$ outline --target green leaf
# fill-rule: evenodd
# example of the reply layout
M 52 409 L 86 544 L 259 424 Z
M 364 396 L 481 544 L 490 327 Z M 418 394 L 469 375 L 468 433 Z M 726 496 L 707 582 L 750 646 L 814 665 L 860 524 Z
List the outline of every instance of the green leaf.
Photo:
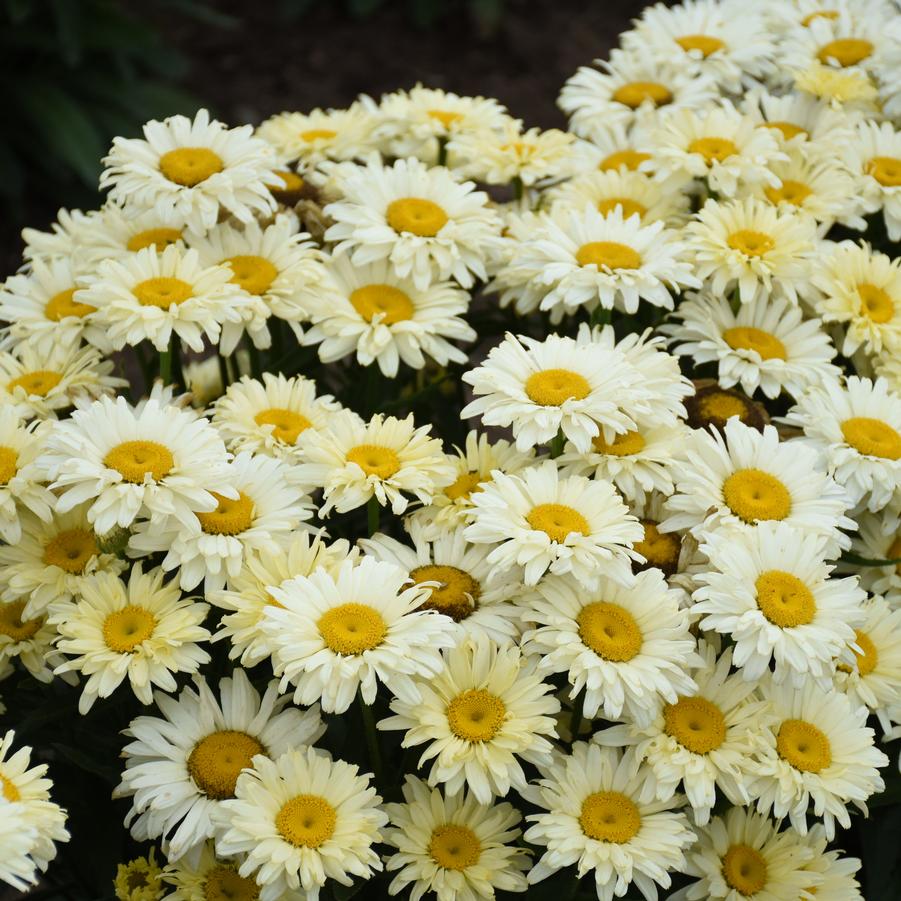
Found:
M 841 560 L 854 565 L 868 567 L 874 567 L 893 566 L 901 563 L 901 557 L 897 558 L 885 559 L 866 558 L 847 551 L 842 555 Z

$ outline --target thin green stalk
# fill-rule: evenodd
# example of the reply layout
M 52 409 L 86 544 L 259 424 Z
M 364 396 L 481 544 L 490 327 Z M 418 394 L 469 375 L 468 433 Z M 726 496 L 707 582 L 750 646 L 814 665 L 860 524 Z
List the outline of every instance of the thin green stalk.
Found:
M 599 305 L 592 312 L 590 318 L 590 324 L 592 327 L 600 325 L 601 326 L 610 324 L 612 320 L 612 310 L 603 307 Z
M 172 367 L 173 357 L 175 350 L 175 337 L 173 334 L 168 349 L 159 353 L 159 376 L 164 385 L 170 385 L 172 376 Z
M 381 755 L 376 727 L 372 709 L 362 698 L 362 694 L 358 693 L 359 704 L 363 721 L 369 759 L 375 778 L 376 785 L 384 785 Z
M 550 455 L 553 459 L 559 457 L 562 453 L 564 448 L 565 440 L 562 430 L 557 432 L 557 434 L 551 441 L 549 447 Z
M 373 495 L 369 500 L 367 504 L 368 533 L 370 537 L 378 532 L 380 523 L 380 506 L 377 498 Z
M 524 186 L 522 180 L 519 176 L 515 176 L 512 181 L 513 191 L 515 200 L 519 201 L 523 198 L 524 192 Z
M 579 693 L 575 699 L 569 725 L 571 736 L 571 743 L 575 743 L 578 739 L 579 732 L 582 724 L 583 718 L 584 691 Z
M 447 145 L 448 139 L 445 137 L 438 137 L 439 146 L 438 151 L 437 165 L 444 166 L 447 164 Z

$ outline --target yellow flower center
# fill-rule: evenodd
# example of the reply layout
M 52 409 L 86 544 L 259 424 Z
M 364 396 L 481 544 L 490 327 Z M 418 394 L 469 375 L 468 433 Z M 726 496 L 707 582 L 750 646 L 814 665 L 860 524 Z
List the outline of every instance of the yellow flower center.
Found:
M 688 152 L 699 154 L 703 157 L 708 165 L 715 162 L 720 163 L 726 159 L 738 153 L 738 148 L 734 142 L 724 138 L 709 136 L 693 140 L 688 146 Z
M 407 232 L 418 236 L 429 237 L 435 237 L 448 221 L 448 216 L 441 206 L 427 199 L 414 197 L 409 197 L 391 201 L 386 211 L 386 218 L 389 226 L 399 233 Z
M 2 789 L 2 794 L 9 802 L 13 803 L 17 802 L 22 798 L 17 786 L 11 780 L 0 772 L 0 789 Z
M 321 128 L 315 128 L 302 131 L 299 134 L 300 138 L 306 142 L 311 143 L 317 141 L 329 141 L 335 138 L 337 134 L 336 130 Z
M 446 128 L 449 128 L 452 123 L 459 121 L 463 118 L 462 113 L 437 109 L 430 109 L 426 111 L 429 117 L 438 121 Z
M 632 270 L 639 269 L 642 263 L 641 255 L 630 246 L 618 242 L 604 241 L 597 241 L 584 244 L 576 251 L 576 260 L 580 266 L 596 265 L 599 270 L 603 267 L 611 270 L 624 269 Z
M 582 400 L 590 394 L 592 388 L 586 378 L 579 373 L 565 369 L 549 369 L 534 373 L 527 379 L 524 386 L 527 396 L 535 403 L 542 406 L 560 406 L 568 400 Z
M 206 533 L 233 536 L 243 533 L 252 526 L 254 517 L 254 504 L 252 499 L 244 493 L 239 491 L 239 497 L 235 499 L 227 498 L 215 492 L 210 492 L 217 501 L 217 508 L 210 512 L 200 512 L 195 514 L 200 522 L 202 530 Z
M 152 636 L 157 624 L 157 619 L 150 611 L 138 605 L 131 604 L 110 614 L 104 620 L 102 631 L 105 643 L 109 649 L 118 653 L 132 653 L 137 646 Z
M 224 167 L 224 162 L 217 154 L 208 148 L 200 147 L 182 147 L 170 151 L 162 155 L 159 160 L 159 167 L 161 172 L 168 180 L 185 187 L 194 187 L 213 175 L 222 171 Z
M 795 206 L 799 206 L 813 193 L 811 188 L 807 185 L 801 182 L 795 180 L 785 179 L 779 188 L 766 188 L 765 193 L 768 199 L 774 204 L 778 204 L 781 202 L 788 203 Z
M 588 837 L 597 841 L 624 844 L 628 842 L 638 834 L 641 826 L 641 816 L 635 803 L 627 796 L 619 792 L 611 791 L 603 791 L 588 795 L 582 803 L 579 820 L 582 831 Z
M 774 121 L 763 123 L 761 127 L 767 127 L 777 130 L 781 133 L 785 140 L 790 140 L 799 135 L 803 135 L 808 136 L 808 131 L 802 127 L 787 121 Z
M 748 412 L 748 406 L 739 396 L 722 391 L 712 391 L 705 394 L 700 400 L 699 404 L 701 415 L 709 420 L 716 419 L 725 421 L 734 416 L 739 416 L 744 422 Z
M 755 351 L 763 360 L 778 359 L 787 360 L 786 348 L 780 339 L 770 333 L 754 327 L 744 326 L 726 329 L 723 333 L 723 338 L 732 349 L 739 350 Z
M 622 151 L 618 151 L 609 155 L 600 163 L 598 167 L 600 171 L 609 171 L 624 168 L 630 171 L 636 171 L 643 162 L 652 159 L 650 154 L 628 149 Z
M 12 393 L 18 388 L 22 388 L 26 395 L 45 397 L 62 382 L 62 375 L 58 372 L 47 370 L 36 370 L 22 375 L 8 382 L 8 390 Z
M 361 603 L 345 603 L 329 610 L 318 620 L 317 625 L 320 635 L 328 648 L 337 654 L 344 656 L 357 656 L 380 645 L 387 635 L 388 627 L 380 613 L 372 607 Z
M 817 53 L 817 57 L 821 63 L 827 64 L 834 59 L 841 67 L 848 67 L 858 64 L 872 55 L 875 46 L 869 41 L 864 39 L 848 38 L 842 38 L 830 42 L 822 46 Z
M 468 573 L 454 566 L 431 564 L 414 568 L 410 573 L 410 577 L 417 584 L 424 582 L 438 582 L 438 587 L 432 589 L 430 597 L 422 606 L 423 609 L 432 609 L 451 617 L 458 622 L 466 618 L 477 609 L 481 588 L 480 583 Z
M 6 485 L 17 474 L 18 468 L 18 455 L 17 451 L 10 447 L 0 445 L 0 485 Z
M 901 159 L 893 157 L 878 156 L 871 159 L 868 163 L 866 169 L 868 173 L 878 182 L 885 187 L 896 187 L 901 186 Z
M 273 425 L 272 436 L 276 439 L 289 445 L 295 444 L 300 433 L 311 427 L 311 422 L 304 416 L 294 411 L 284 408 L 268 408 L 261 411 L 254 416 L 255 424 L 263 426 Z
M 729 235 L 727 242 L 729 247 L 751 257 L 762 257 L 776 246 L 775 240 L 768 234 L 753 230 L 741 229 Z
M 591 441 L 596 453 L 620 456 L 629 456 L 639 453 L 644 449 L 646 442 L 642 435 L 636 430 L 617 435 L 611 443 L 606 442 L 602 432 Z
M 74 301 L 74 295 L 79 289 L 74 287 L 57 293 L 48 300 L 44 312 L 45 318 L 50 321 L 58 322 L 67 317 L 81 318 L 88 314 L 96 311 L 96 307 Z
M 182 230 L 173 228 L 160 227 L 145 230 L 134 234 L 127 242 L 126 247 L 128 251 L 135 252 L 153 246 L 160 252 L 169 246 L 176 243 L 182 236 Z
M 723 714 L 717 705 L 702 697 L 682 697 L 674 704 L 667 704 L 664 709 L 665 732 L 688 750 L 696 754 L 706 754 L 720 747 L 726 739 L 726 724 Z
M 617 102 L 636 110 L 646 101 L 657 107 L 670 103 L 673 98 L 671 91 L 665 86 L 657 82 L 638 81 L 624 84 L 613 92 L 612 99 Z
M 60 531 L 45 546 L 42 559 L 46 565 L 55 566 L 70 574 L 82 574 L 89 561 L 100 552 L 94 532 L 79 528 Z
M 648 520 L 641 520 L 644 530 L 644 536 L 642 540 L 635 543 L 634 550 L 643 556 L 651 566 L 655 566 L 666 571 L 677 568 L 681 547 L 679 536 L 675 533 L 666 533 L 660 532 L 655 522 Z
M 302 794 L 292 798 L 282 805 L 275 818 L 276 828 L 285 841 L 297 847 L 317 849 L 333 836 L 337 820 L 336 810 L 323 796 L 309 794 Z
M 779 756 L 795 768 L 803 772 L 818 773 L 830 766 L 832 761 L 831 744 L 825 733 L 811 723 L 798 719 L 788 719 L 781 724 L 777 736 L 777 751 Z
M 225 260 L 233 272 L 231 283 L 239 285 L 247 293 L 258 296 L 264 294 L 269 288 L 278 275 L 278 270 L 269 260 L 264 257 L 253 255 L 237 255 Z
M 791 628 L 810 623 L 816 614 L 817 608 L 814 596 L 805 583 L 791 573 L 777 570 L 770 570 L 760 574 L 755 583 L 758 607 L 769 622 L 781 628 Z
M 642 204 L 627 197 L 613 197 L 599 201 L 597 205 L 598 211 L 605 216 L 615 210 L 617 206 L 622 207 L 622 214 L 624 219 L 636 214 L 643 218 L 647 212 L 647 208 Z
M 824 18 L 830 20 L 836 20 L 839 16 L 839 12 L 836 10 L 820 10 L 809 14 L 802 19 L 800 24 L 805 27 L 807 27 L 815 20 L 819 18 Z
M 0 603 L 0 635 L 4 635 L 10 638 L 15 642 L 20 642 L 29 640 L 38 632 L 44 621 L 43 617 L 22 620 L 22 614 L 27 602 L 25 598 L 7 603 Z
M 712 54 L 727 47 L 724 41 L 712 36 L 701 34 L 693 34 L 676 38 L 675 41 L 681 48 L 687 52 L 695 50 L 699 50 L 705 59 Z
M 188 771 L 198 788 L 210 799 L 221 800 L 233 797 L 237 780 L 242 770 L 252 766 L 252 758 L 258 754 L 265 754 L 265 750 L 260 741 L 245 732 L 233 730 L 220 730 L 206 736 L 196 743 L 187 760 Z
M 564 543 L 569 535 L 575 533 L 586 535 L 590 534 L 590 525 L 584 516 L 578 511 L 571 507 L 559 504 L 550 503 L 537 505 L 525 516 L 529 525 L 533 530 L 544 532 L 553 542 Z
M 760 852 L 746 844 L 736 844 L 729 847 L 722 860 L 722 870 L 724 879 L 729 886 L 740 894 L 746 896 L 752 896 L 759 892 L 765 887 L 767 880 L 767 862 Z
M 137 440 L 124 442 L 114 447 L 105 455 L 103 462 L 105 466 L 118 472 L 125 481 L 135 484 L 144 484 L 148 476 L 153 481 L 159 481 L 169 474 L 175 464 L 171 451 L 162 444 L 152 441 Z
M 444 489 L 444 493 L 450 500 L 454 501 L 460 499 L 464 499 L 468 500 L 472 494 L 482 490 L 480 483 L 490 480 L 490 477 L 484 477 L 478 472 L 467 472 L 460 475 L 451 485 Z
M 841 425 L 841 429 L 845 442 L 863 455 L 877 457 L 894 461 L 901 458 L 901 435 L 890 425 L 878 419 L 867 417 L 853 417 L 844 421 Z
M 389 448 L 376 445 L 365 444 L 353 447 L 346 453 L 346 460 L 359 466 L 367 476 L 374 476 L 382 480 L 388 480 L 399 471 L 401 467 L 400 459 L 395 451 Z
M 870 283 L 862 283 L 857 286 L 857 290 L 860 302 L 860 313 L 876 324 L 882 324 L 891 320 L 894 315 L 894 302 L 888 293 L 882 289 Z
M 233 865 L 219 864 L 208 871 L 203 885 L 204 901 L 257 901 L 260 889 L 251 877 L 242 877 Z
M 266 186 L 272 195 L 278 200 L 285 202 L 293 201 L 297 199 L 304 187 L 304 182 L 301 176 L 294 172 L 287 170 L 276 170 L 275 174 L 283 181 L 284 187 L 273 184 L 267 184 Z
M 469 689 L 453 698 L 447 708 L 448 725 L 452 733 L 461 739 L 470 742 L 482 742 L 492 740 L 501 728 L 506 716 L 506 707 L 501 698 L 484 689 Z
M 579 635 L 584 645 L 600 657 L 611 662 L 626 662 L 634 658 L 641 650 L 643 643 L 643 636 L 640 628 L 631 613 L 620 605 L 600 601 L 588 604 L 579 611 L 576 619 Z
M 183 280 L 172 277 L 155 277 L 142 281 L 133 287 L 132 293 L 141 305 L 158 307 L 163 310 L 169 310 L 172 305 L 179 305 L 193 296 L 193 286 Z
M 792 505 L 790 492 L 780 480 L 770 474 L 755 468 L 750 468 L 737 471 L 729 476 L 723 483 L 723 494 L 726 504 L 734 514 L 747 523 L 753 524 L 761 520 L 782 520 L 789 516 Z
M 356 289 L 349 295 L 349 301 L 359 315 L 368 322 L 372 322 L 378 316 L 381 323 L 388 325 L 412 319 L 415 309 L 410 297 L 403 291 L 393 286 L 385 284 L 371 284 Z
M 474 832 L 469 827 L 449 824 L 436 827 L 433 831 L 429 845 L 429 852 L 433 860 L 442 868 L 461 871 L 477 863 L 481 855 L 482 849 L 480 841 Z
M 859 630 L 855 630 L 855 643 L 862 651 L 853 650 L 860 676 L 866 676 L 873 672 L 878 664 L 879 660 L 878 650 L 873 642 L 867 634 Z M 851 668 L 844 664 L 838 664 L 838 669 L 844 672 L 851 673 Z

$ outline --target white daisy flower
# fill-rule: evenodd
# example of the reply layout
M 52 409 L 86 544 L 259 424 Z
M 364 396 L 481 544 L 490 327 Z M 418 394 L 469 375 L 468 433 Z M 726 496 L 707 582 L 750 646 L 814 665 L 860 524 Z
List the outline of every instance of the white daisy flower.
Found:
M 265 215 L 275 211 L 275 202 L 264 184 L 275 180 L 275 152 L 268 143 L 252 136 L 253 128 L 249 125 L 229 129 L 223 123 L 210 119 L 208 111 L 200 109 L 192 120 L 178 114 L 161 121 L 152 120 L 143 126 L 144 139 L 115 138 L 100 180 L 101 189 L 110 188 L 109 200 L 128 208 L 153 209 L 160 217 L 172 212 L 194 231 L 202 232 L 216 224 L 221 208 L 243 222 L 249 222 L 255 214 Z
M 830 65 L 826 65 L 816 60 L 805 66 L 797 67 L 789 70 L 793 77 L 793 86 L 795 90 L 808 94 L 819 101 L 826 102 L 834 109 L 850 113 L 859 117 L 863 115 L 869 116 L 878 115 L 878 91 L 877 87 L 866 71 L 858 67 L 836 68 Z
M 38 840 L 38 832 L 36 827 L 26 819 L 26 807 L 22 804 L 8 801 L 3 793 L 0 793 L 0 880 L 13 888 L 25 892 L 38 881 L 36 864 L 30 857 L 30 850 Z
M 213 898 L 235 901 L 256 901 L 259 895 L 259 888 L 253 878 L 239 875 L 239 862 L 233 859 L 221 859 L 216 857 L 212 839 L 200 846 L 199 857 L 196 851 L 190 855 L 191 859 L 183 857 L 166 865 L 160 878 L 167 887 L 166 898 L 170 901 L 206 901 L 207 895 Z
M 816 889 L 808 888 L 815 896 L 818 901 L 865 901 L 855 874 L 861 869 L 861 861 L 857 858 L 842 857 L 840 850 L 828 850 L 828 840 L 822 827 L 816 824 L 809 831 L 805 839 L 806 843 L 813 851 L 813 855 L 804 868 L 805 872 L 822 880 L 816 883 L 812 879 L 807 884 Z
M 614 124 L 599 124 L 593 131 L 591 141 L 579 141 L 578 150 L 586 171 L 644 171 L 652 169 L 653 145 L 648 127 L 639 121 L 634 121 L 627 127 Z
M 175 698 L 157 692 L 154 699 L 162 716 L 143 715 L 133 719 L 123 734 L 132 740 L 124 747 L 125 769 L 113 797 L 133 799 L 126 822 L 136 840 L 161 839 L 163 849 L 173 861 L 190 854 L 189 860 L 200 854 L 203 842 L 214 834 L 213 814 L 223 801 L 234 796 L 239 773 L 253 765 L 255 755 L 278 756 L 291 749 L 314 743 L 325 731 L 317 706 L 302 711 L 290 706 L 288 697 L 279 697 L 276 681 L 269 682 L 261 699 L 243 669 L 238 668 L 229 677 L 219 680 L 219 698 L 200 675 Z
M 62 661 L 62 657 L 52 649 L 52 645 L 57 635 L 57 630 L 44 616 L 24 617 L 24 611 L 27 601 L 23 598 L 10 601 L 0 601 L 0 670 L 11 660 L 18 659 L 31 676 L 41 682 L 51 682 L 53 675 L 53 669 Z
M 555 717 L 560 708 L 551 686 L 541 681 L 535 670 L 534 663 L 523 658 L 517 645 L 498 646 L 483 636 L 477 640 L 469 639 L 444 652 L 444 667 L 430 678 L 416 680 L 420 700 L 398 697 L 390 702 L 393 716 L 377 723 L 380 730 L 407 730 L 402 742 L 404 748 L 427 744 L 418 766 L 433 760 L 428 779 L 429 786 L 442 785 L 447 796 L 457 796 L 467 787 L 479 804 L 489 804 L 495 796 L 505 797 L 512 787 L 521 792 L 527 785 L 520 759 L 535 765 L 550 765 L 552 746 L 548 738 L 556 738 Z
M 16 405 L 0 405 L 0 538 L 9 545 L 16 545 L 21 538 L 20 509 L 27 510 L 46 522 L 50 520 L 55 497 L 42 483 L 43 479 L 34 461 L 42 451 L 46 428 L 39 428 L 37 422 L 27 424 L 19 415 Z
M 901 558 L 901 535 L 896 530 L 893 513 L 891 509 L 885 509 L 876 514 L 864 512 L 857 517 L 859 529 L 852 542 L 851 549 L 853 553 L 870 560 L 892 560 Z M 886 599 L 893 608 L 901 607 L 901 563 L 892 565 L 878 566 L 871 565 L 856 567 L 848 563 L 848 570 L 858 573 L 861 586 L 872 594 L 884 595 Z
M 113 203 L 107 203 L 85 226 L 80 236 L 78 258 L 84 261 L 86 267 L 91 272 L 105 259 L 128 257 L 148 247 L 152 247 L 161 254 L 167 247 L 174 244 L 184 248 L 186 230 L 178 216 L 171 211 L 160 214 L 152 209 L 127 215 L 123 208 Z
M 39 259 L 48 263 L 53 260 L 74 258 L 81 248 L 82 239 L 87 229 L 99 215 L 98 211 L 69 210 L 62 208 L 57 211 L 57 217 L 47 232 L 32 228 L 23 228 L 21 235 L 24 246 L 22 255 L 25 261 L 32 262 Z

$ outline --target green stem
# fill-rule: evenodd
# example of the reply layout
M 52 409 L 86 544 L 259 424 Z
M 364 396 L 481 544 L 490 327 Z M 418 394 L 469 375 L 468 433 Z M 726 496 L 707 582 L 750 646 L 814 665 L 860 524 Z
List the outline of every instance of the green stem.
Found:
M 172 379 L 172 369 L 173 357 L 176 351 L 175 343 L 177 339 L 173 334 L 170 340 L 169 348 L 159 353 L 159 376 L 165 386 L 170 384 Z
M 610 324 L 612 320 L 612 310 L 603 307 L 599 305 L 592 311 L 590 319 L 590 324 L 592 327 Z
M 248 339 L 248 351 L 250 360 L 252 377 L 256 379 L 260 378 L 262 372 L 260 352 L 252 340 Z
M 362 694 L 357 693 L 363 722 L 369 758 L 375 778 L 376 785 L 380 786 L 384 784 L 381 756 L 376 728 L 372 708 L 363 701 Z
M 369 498 L 367 505 L 368 533 L 370 537 L 378 532 L 380 523 L 380 506 L 375 495 Z
M 571 736 L 571 743 L 575 743 L 578 739 L 578 735 L 582 724 L 583 716 L 584 691 L 578 694 L 574 702 L 569 725 Z
M 515 200 L 519 201 L 522 199 L 524 192 L 524 188 L 522 180 L 519 176 L 515 176 L 512 181 L 513 192 Z
M 562 453 L 564 448 L 565 440 L 562 430 L 561 429 L 551 441 L 549 447 L 550 455 L 553 459 L 559 457 Z
M 854 565 L 868 567 L 875 567 L 892 566 L 901 563 L 901 558 L 883 559 L 866 558 L 847 551 L 841 557 L 842 562 L 850 563 Z
M 444 166 L 447 164 L 447 145 L 448 139 L 445 137 L 439 137 L 438 140 L 439 144 L 437 161 L 437 165 Z

